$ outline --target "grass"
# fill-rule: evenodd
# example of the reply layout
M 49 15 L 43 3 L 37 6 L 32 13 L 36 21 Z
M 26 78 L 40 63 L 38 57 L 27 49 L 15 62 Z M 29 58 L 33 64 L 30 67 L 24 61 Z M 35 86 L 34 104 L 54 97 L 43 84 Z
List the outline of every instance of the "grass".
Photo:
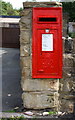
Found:
M 4 118 L 0 119 L 1 120 L 36 120 L 36 118 L 25 118 L 22 116 L 20 117 L 8 118 Z
M 25 116 L 19 116 L 21 117 L 17 117 L 7 118 L 1 118 L 0 120 L 29 120 L 23 117 Z
M 4 111 L 2 112 L 14 113 L 17 111 L 15 110 L 10 110 L 6 111 Z
M 1 118 L 0 120 L 36 120 L 36 118 L 32 117 L 34 118 L 26 118 L 22 115 L 19 117 L 12 116 L 11 118 Z M 49 111 L 49 113 L 48 111 L 49 115 L 56 115 L 58 113 L 54 111 Z M 10 111 L 4 111 L 7 112 L 13 113 L 17 111 L 15 110 L 8 110 Z
M 36 118 L 25 118 L 21 116 L 21 117 L 8 118 L 4 118 L 0 119 L 1 120 L 36 120 Z
M 50 111 L 49 113 L 48 111 L 49 115 L 54 115 L 58 113 L 54 111 Z
M 73 38 L 75 38 L 75 32 L 71 32 L 73 33 L 69 33 L 69 36 Z

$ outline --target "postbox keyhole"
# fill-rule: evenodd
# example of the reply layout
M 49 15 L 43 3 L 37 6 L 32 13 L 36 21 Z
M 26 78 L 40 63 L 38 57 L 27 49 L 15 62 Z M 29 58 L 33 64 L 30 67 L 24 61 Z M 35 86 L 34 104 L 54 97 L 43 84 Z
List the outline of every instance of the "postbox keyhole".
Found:
M 45 29 L 45 32 L 48 33 L 49 33 L 50 30 L 49 29 Z

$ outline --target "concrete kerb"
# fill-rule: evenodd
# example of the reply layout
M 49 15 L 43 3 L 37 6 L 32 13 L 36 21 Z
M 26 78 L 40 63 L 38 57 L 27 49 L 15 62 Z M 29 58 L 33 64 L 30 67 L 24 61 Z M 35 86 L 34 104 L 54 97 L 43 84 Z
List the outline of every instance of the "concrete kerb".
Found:
M 9 113 L 4 112 L 0 112 L 0 118 L 12 118 L 19 117 L 30 118 L 34 118 L 31 116 L 25 115 L 22 113 L 11 113 L 7 112 Z
M 10 113 L 4 112 L 0 112 L 0 118 L 5 118 L 3 119 L 8 118 L 6 119 L 11 118 L 11 119 L 16 118 L 22 117 L 25 118 L 23 119 L 28 118 L 27 120 L 31 119 L 31 120 L 35 118 L 38 119 L 46 119 L 47 118 L 53 120 L 55 120 L 59 117 L 54 118 L 56 117 L 50 116 L 30 116 L 26 115 L 23 113 Z
M 70 115 L 66 116 L 68 115 L 64 116 L 53 115 L 47 116 L 30 116 L 26 115 L 23 113 L 18 113 L 20 112 L 16 113 L 11 113 L 7 112 L 9 113 L 5 112 L 0 112 L 0 120 L 1 120 L 1 118 L 7 119 L 11 118 L 12 119 L 16 118 L 17 119 L 21 117 L 23 118 L 21 119 L 28 120 L 34 120 L 32 119 L 36 120 L 34 119 L 39 120 L 47 120 L 45 119 L 50 120 L 75 120 L 75 116 L 74 115 Z

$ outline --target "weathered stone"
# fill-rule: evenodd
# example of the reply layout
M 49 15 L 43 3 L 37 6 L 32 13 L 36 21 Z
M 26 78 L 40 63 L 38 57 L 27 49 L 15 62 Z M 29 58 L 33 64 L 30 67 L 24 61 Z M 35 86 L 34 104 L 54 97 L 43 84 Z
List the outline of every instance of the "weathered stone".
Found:
M 24 29 L 31 29 L 31 20 L 30 19 L 25 17 L 21 17 L 20 23 L 18 24 L 20 24 L 20 28 L 24 27 Z
M 23 5 L 24 9 L 25 8 L 38 7 L 51 7 L 51 4 L 53 8 L 53 5 L 59 7 L 57 6 L 62 6 L 62 3 L 56 2 L 52 1 L 54 2 L 24 2 Z
M 26 67 L 26 68 L 30 68 L 30 57 L 22 57 L 21 56 L 20 61 L 21 68 Z
M 66 40 L 62 39 L 63 43 L 63 53 L 65 53 L 65 41 Z
M 26 45 L 21 45 L 20 48 L 20 56 L 24 56 L 22 57 L 26 56 L 26 57 L 30 55 L 30 54 L 29 50 L 30 52 L 30 47 L 27 43 Z
M 27 18 L 31 18 L 32 14 L 31 15 L 32 9 L 26 9 L 24 10 L 19 14 L 22 16 L 26 16 Z
M 73 65 L 75 71 L 75 54 L 73 54 Z
M 74 109 L 74 102 L 73 102 L 69 100 L 62 99 L 61 102 L 60 106 L 61 105 L 60 111 L 61 110 L 62 112 L 73 113 Z
M 56 92 L 57 93 L 52 93 L 49 91 L 45 91 L 47 92 L 26 92 L 22 94 L 22 97 L 24 105 L 25 108 L 29 108 L 40 109 L 49 108 L 53 108 L 57 106 L 58 106 L 58 93 Z
M 27 30 L 31 30 L 27 28 L 26 29 L 25 25 L 26 24 L 19 23 L 20 25 L 20 31 Z
M 54 92 L 59 90 L 59 80 L 55 80 L 45 79 L 27 79 L 30 77 L 26 78 L 24 76 L 23 81 L 22 87 L 23 91 L 46 91 L 51 90 L 49 91 L 54 91 Z
M 65 82 L 64 80 L 62 92 L 65 94 L 71 91 L 72 89 L 72 83 L 71 85 L 67 79 Z
M 72 54 L 67 55 L 69 54 L 64 54 L 63 57 L 64 61 L 63 59 L 63 66 L 66 67 L 73 67 L 73 64 L 74 60 Z
M 73 51 L 73 39 L 66 38 L 65 43 L 65 53 L 72 53 Z
M 71 78 L 62 79 L 60 82 L 60 87 L 59 91 L 61 95 L 63 92 L 64 95 L 68 93 L 69 94 L 70 92 L 70 94 L 74 92 L 74 81 L 73 77 Z
M 67 24 L 69 20 L 69 15 L 66 13 L 63 12 L 63 35 L 64 37 L 67 37 Z M 65 44 L 64 44 L 65 45 Z M 65 46 L 64 47 L 65 47 Z
M 75 96 L 73 95 L 64 95 L 64 97 L 63 98 L 67 100 L 75 100 Z
M 73 69 L 73 67 L 63 67 L 63 79 L 69 78 L 72 77 Z
M 20 44 L 25 44 L 30 42 L 30 34 L 31 34 L 29 30 L 27 31 L 21 31 L 20 38 Z
M 75 55 L 75 37 L 73 40 L 73 52 Z
M 23 67 L 22 70 L 22 77 L 25 78 L 29 76 L 30 76 L 30 69 L 29 69 L 25 67 Z

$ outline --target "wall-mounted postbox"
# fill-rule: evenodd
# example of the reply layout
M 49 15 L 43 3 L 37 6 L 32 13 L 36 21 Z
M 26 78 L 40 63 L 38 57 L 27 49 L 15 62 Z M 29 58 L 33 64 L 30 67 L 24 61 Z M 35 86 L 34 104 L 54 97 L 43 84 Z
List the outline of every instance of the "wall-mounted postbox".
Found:
M 37 7 L 39 8 L 33 8 L 33 16 L 32 23 L 33 21 L 32 31 L 33 29 L 32 36 L 32 78 L 61 78 L 62 76 L 62 7 L 57 7 L 45 8 L 41 7 L 43 8 Z

